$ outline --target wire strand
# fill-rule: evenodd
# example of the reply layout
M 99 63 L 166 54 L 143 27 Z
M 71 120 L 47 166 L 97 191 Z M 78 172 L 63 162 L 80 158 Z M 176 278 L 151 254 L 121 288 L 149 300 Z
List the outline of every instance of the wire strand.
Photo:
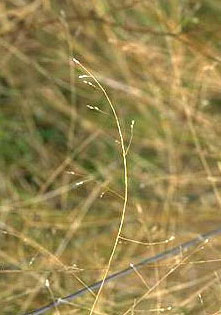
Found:
M 221 227 L 210 231 L 204 234 L 201 234 L 197 237 L 187 242 L 181 244 L 173 248 L 160 253 L 154 256 L 146 258 L 135 264 L 118 272 L 112 274 L 105 279 L 105 281 L 101 280 L 90 285 L 86 288 L 81 289 L 73 293 L 62 298 L 58 298 L 53 302 L 47 305 L 25 314 L 23 315 L 38 315 L 43 314 L 52 309 L 62 304 L 66 304 L 67 302 L 75 299 L 83 295 L 88 292 L 98 289 L 103 285 L 109 282 L 119 278 L 125 276 L 134 272 L 134 269 L 139 269 L 144 266 L 173 257 L 181 253 L 185 252 L 189 249 L 202 242 L 210 239 L 220 234 L 221 234 Z

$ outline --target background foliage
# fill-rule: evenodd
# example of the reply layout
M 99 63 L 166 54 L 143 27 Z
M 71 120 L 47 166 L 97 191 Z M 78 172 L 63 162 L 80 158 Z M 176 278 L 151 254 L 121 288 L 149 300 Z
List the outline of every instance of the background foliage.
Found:
M 86 73 L 69 61 L 73 55 L 95 74 L 101 84 L 105 86 L 116 108 L 123 128 L 125 143 L 129 145 L 132 132 L 133 138 L 128 152 L 129 188 L 129 201 L 121 241 L 117 249 L 111 271 L 116 271 L 143 257 L 150 256 L 220 225 L 221 199 L 220 195 L 221 149 L 220 39 L 221 4 L 219 0 L 167 0 L 80 1 L 76 0 L 3 0 L 0 4 L 0 148 L 1 243 L 0 254 L 1 263 L 0 298 L 2 314 L 23 313 L 50 302 L 54 298 L 64 296 L 102 277 L 118 230 L 123 200 L 123 168 L 117 128 L 108 105 L 99 88 L 90 85 L 91 79 L 78 77 Z M 135 274 L 104 288 L 94 314 L 122 314 L 132 307 L 130 314 L 219 314 L 221 309 L 220 286 L 219 243 L 214 239 L 203 247 L 195 249 L 184 263 L 180 256 L 180 267 L 163 280 L 159 281 L 174 265 L 177 259 L 143 269 L 139 275 Z M 95 298 L 89 293 L 72 304 L 60 307 L 59 314 L 88 314 Z M 133 308 L 135 301 L 151 287 L 155 287 L 142 302 Z M 87 105 L 97 107 L 101 110 L 90 109 Z M 51 287 L 44 286 L 47 278 Z M 132 119 L 136 123 L 131 131 Z M 176 238 L 172 241 L 168 241 L 172 235 Z M 158 245 L 147 245 L 158 241 Z

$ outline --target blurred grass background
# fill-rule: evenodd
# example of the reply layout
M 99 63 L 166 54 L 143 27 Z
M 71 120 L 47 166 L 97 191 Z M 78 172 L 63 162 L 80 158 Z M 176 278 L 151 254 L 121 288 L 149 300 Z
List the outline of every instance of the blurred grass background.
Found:
M 108 0 L 85 1 L 73 0 L 2 0 L 0 4 L 0 152 L 1 239 L 0 258 L 1 263 L 0 302 L 2 314 L 20 314 L 50 302 L 55 298 L 64 296 L 102 277 L 118 230 L 123 201 L 123 169 L 119 137 L 113 116 L 104 97 L 91 79 L 78 77 L 86 74 L 69 60 L 73 56 L 81 61 L 97 78 L 106 89 L 119 115 L 126 145 L 130 144 L 131 132 L 133 136 L 127 157 L 129 174 L 129 200 L 121 239 L 110 271 L 117 271 L 142 257 L 148 257 L 221 225 L 220 215 L 221 205 L 220 189 L 221 173 L 221 76 L 220 58 L 221 36 L 220 30 L 221 14 L 220 0 L 152 0 Z M 193 251 L 185 263 L 180 256 L 180 267 L 160 282 L 161 278 L 173 267 L 177 259 L 144 268 L 140 273 L 106 286 L 103 290 L 94 314 L 123 314 L 130 308 L 130 314 L 221 314 L 220 247 L 217 239 Z M 50 314 L 88 314 L 95 298 L 89 292 L 83 297 Z M 135 301 L 155 285 L 153 290 L 135 307 Z M 98 107 L 100 111 L 92 110 L 87 106 Z M 44 284 L 47 278 L 50 284 L 49 288 Z M 159 245 L 146 244 L 160 241 Z M 131 131 L 132 119 L 136 123 Z M 167 241 L 172 236 L 176 238 L 172 241 Z

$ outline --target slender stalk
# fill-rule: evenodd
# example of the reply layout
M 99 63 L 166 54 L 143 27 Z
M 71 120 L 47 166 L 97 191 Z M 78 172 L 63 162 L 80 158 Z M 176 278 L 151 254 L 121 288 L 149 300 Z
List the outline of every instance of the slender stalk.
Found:
M 105 89 L 104 88 L 97 79 L 85 66 L 80 63 L 77 59 L 73 58 L 73 62 L 79 65 L 95 82 L 103 93 L 112 111 L 117 127 L 120 139 L 120 143 L 122 151 L 123 162 L 124 168 L 124 187 L 125 185 L 124 194 L 124 202 L 119 225 L 118 231 L 111 253 L 107 266 L 105 273 L 104 273 L 102 282 L 91 309 L 90 314 L 91 315 L 92 315 L 97 303 L 103 287 L 106 278 L 107 278 L 111 265 L 114 256 L 120 237 L 121 232 L 123 227 L 125 216 L 128 197 L 128 185 L 127 158 L 126 160 L 127 151 L 125 147 L 122 131 L 119 119 L 116 111 L 114 106 Z

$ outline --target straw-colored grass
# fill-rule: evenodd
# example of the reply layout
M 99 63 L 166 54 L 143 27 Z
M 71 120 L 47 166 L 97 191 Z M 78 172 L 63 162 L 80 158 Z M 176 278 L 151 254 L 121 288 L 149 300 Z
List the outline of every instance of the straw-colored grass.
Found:
M 217 227 L 221 225 L 221 184 L 221 102 L 220 39 L 221 5 L 219 0 L 186 1 L 170 0 L 75 1 L 37 0 L 27 1 L 3 0 L 0 4 L 0 190 L 1 267 L 0 302 L 2 314 L 23 314 L 77 290 L 137 262 L 141 258 L 151 256 Z M 53 314 L 199 314 L 219 314 L 221 309 L 220 288 L 220 238 L 216 238 L 180 256 L 133 272 L 134 274 L 104 286 L 99 292 L 89 293 L 69 304 L 57 307 Z M 72 57 L 81 62 L 74 65 L 70 61 Z

